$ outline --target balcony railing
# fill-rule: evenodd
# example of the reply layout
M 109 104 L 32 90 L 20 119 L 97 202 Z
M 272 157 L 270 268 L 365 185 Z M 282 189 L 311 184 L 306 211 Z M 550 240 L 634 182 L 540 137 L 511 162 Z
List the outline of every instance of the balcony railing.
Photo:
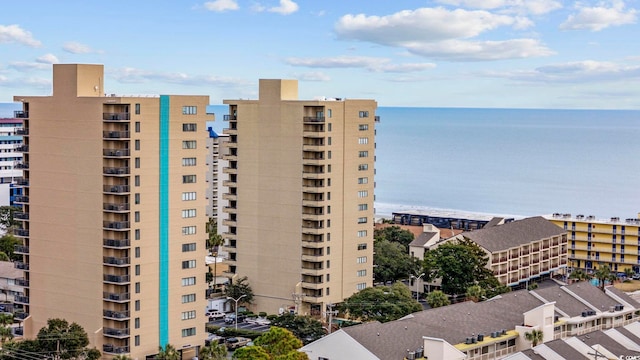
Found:
M 129 318 L 130 316 L 130 312 L 128 311 L 124 311 L 106 310 L 107 309 L 103 310 L 103 316 L 108 318 L 115 319 L 123 320 Z
M 325 122 L 325 117 L 310 117 L 306 116 L 303 118 L 304 122 L 314 122 L 316 123 L 321 122 L 321 123 Z
M 104 264 L 121 266 L 130 264 L 130 258 L 128 257 L 109 257 L 105 256 L 104 258 L 103 256 L 103 262 Z
M 130 228 L 130 222 L 126 221 L 105 221 L 104 220 L 103 225 L 104 228 L 120 230 L 126 230 Z
M 118 248 L 129 247 L 130 245 L 130 240 L 128 239 L 103 239 L 103 246 L 110 247 Z
M 130 120 L 130 113 L 125 112 L 121 112 L 119 113 L 103 113 L 103 120 L 116 120 L 114 121 L 123 120 Z
M 29 252 L 29 248 L 28 246 L 20 245 L 14 245 L 14 253 L 24 254 L 28 254 Z
M 28 152 L 29 150 L 29 146 L 24 144 L 17 146 L 14 149 L 14 151 L 19 152 Z
M 29 184 L 29 180 L 24 178 L 16 178 L 15 180 L 15 184 L 21 186 L 28 186 Z
M 29 218 L 29 213 L 25 212 L 14 212 L 14 216 L 13 214 L 14 219 L 24 220 L 28 220 Z
M 126 193 L 130 192 L 130 185 L 103 185 L 103 190 L 104 192 L 113 193 Z
M 14 264 L 14 268 L 22 270 L 29 270 L 29 263 L 27 263 L 19 261 L 15 261 Z
M 103 334 L 107 336 L 121 337 L 125 337 L 129 336 L 129 332 L 130 333 L 128 328 L 109 328 L 105 327 L 104 329 L 103 327 Z
M 119 293 L 103 292 L 103 298 L 104 300 L 113 301 L 126 301 L 130 300 L 130 293 Z
M 115 354 L 126 354 L 130 352 L 129 347 L 130 346 L 118 346 L 111 344 L 103 344 L 103 351 L 104 353 Z
M 130 281 L 130 276 L 128 275 L 118 275 L 104 274 L 102 279 L 106 282 L 117 283 L 121 284 L 122 283 L 129 283 Z
M 112 157 L 123 157 L 130 156 L 130 150 L 128 149 L 103 149 L 103 156 Z
M 14 315 L 14 319 L 22 320 L 26 319 L 29 315 L 29 313 L 23 312 L 16 312 Z
M 21 296 L 17 295 L 15 296 L 14 297 L 14 301 L 17 303 L 25 304 L 29 304 L 29 297 L 27 296 Z
M 103 209 L 109 211 L 126 211 L 130 210 L 130 204 L 128 203 L 104 203 L 103 205 Z M 130 190 L 128 190 L 128 186 L 126 186 L 127 188 L 124 192 L 128 192 Z
M 15 130 L 15 134 L 18 135 L 29 135 L 29 130 L 25 128 L 18 128 Z
M 27 229 L 18 229 L 14 230 L 14 235 L 22 237 L 28 237 L 29 235 L 29 230 Z
M 128 131 L 103 131 L 103 138 L 112 139 L 126 139 L 130 138 L 130 132 Z
M 14 168 L 17 169 L 29 169 L 29 163 L 27 162 L 18 162 L 14 164 Z
M 233 115 L 223 115 L 223 119 L 224 121 L 237 120 L 237 117 Z
M 104 167 L 103 170 L 103 174 L 110 175 L 126 175 L 130 173 L 130 168 L 128 167 Z
M 19 278 L 14 280 L 16 285 L 19 286 L 25 287 L 29 287 L 29 280 L 27 280 L 23 278 Z
M 28 118 L 29 116 L 29 112 L 27 111 L 14 111 L 14 118 Z

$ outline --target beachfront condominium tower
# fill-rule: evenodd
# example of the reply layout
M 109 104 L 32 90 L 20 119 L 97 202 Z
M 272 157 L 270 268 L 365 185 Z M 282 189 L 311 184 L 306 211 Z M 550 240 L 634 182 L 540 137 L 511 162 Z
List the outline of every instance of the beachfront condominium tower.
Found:
M 235 280 L 246 276 L 255 296 L 254 309 L 270 313 L 289 310 L 318 315 L 324 313 L 330 305 L 340 302 L 354 293 L 372 285 L 374 193 L 375 112 L 378 104 L 372 100 L 339 99 L 299 100 L 297 80 L 263 79 L 259 81 L 259 98 L 255 100 L 224 100 L 229 107 L 227 132 L 229 136 L 228 151 L 223 157 L 230 163 L 223 171 L 229 175 L 228 190 L 222 197 L 228 203 L 224 249 L 228 252 L 229 275 Z
M 171 344 L 189 358 L 196 356 L 197 346 L 205 343 L 204 325 L 206 257 L 205 209 L 207 140 L 206 121 L 214 118 L 206 113 L 209 96 L 121 96 L 104 93 L 103 65 L 53 64 L 53 92 L 51 96 L 15 96 L 14 100 L 23 103 L 25 150 L 24 196 L 20 197 L 22 227 L 15 232 L 23 242 L 17 249 L 24 259 L 15 265 L 25 272 L 20 282 L 25 288 L 25 295 L 15 300 L 25 308 L 23 315 L 25 337 L 33 339 L 50 318 L 60 318 L 80 324 L 88 334 L 91 344 L 107 355 L 127 354 L 134 359 L 144 359 L 158 353 L 158 347 Z

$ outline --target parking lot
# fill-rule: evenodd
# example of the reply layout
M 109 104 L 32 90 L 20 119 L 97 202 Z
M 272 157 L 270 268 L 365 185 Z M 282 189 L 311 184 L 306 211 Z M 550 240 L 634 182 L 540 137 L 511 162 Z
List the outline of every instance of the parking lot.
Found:
M 255 324 L 244 322 L 238 322 L 238 329 L 242 329 L 258 331 L 263 332 L 268 331 L 271 325 L 263 325 Z M 220 319 L 214 321 L 208 322 L 208 325 L 229 328 L 235 328 L 235 324 L 229 324 L 225 323 L 224 319 Z

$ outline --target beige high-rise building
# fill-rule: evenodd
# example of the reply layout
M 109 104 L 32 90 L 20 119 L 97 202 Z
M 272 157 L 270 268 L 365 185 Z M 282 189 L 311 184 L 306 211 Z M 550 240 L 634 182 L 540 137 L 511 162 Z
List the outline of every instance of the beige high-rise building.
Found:
M 228 190 L 222 197 L 228 201 L 224 250 L 229 252 L 229 275 L 235 280 L 246 275 L 255 295 L 253 308 L 270 313 L 295 309 L 301 314 L 321 315 L 329 305 L 340 302 L 359 290 L 372 286 L 374 197 L 375 124 L 377 103 L 372 100 L 332 99 L 298 100 L 298 82 L 294 80 L 263 80 L 259 81 L 259 100 L 224 100 L 229 107 L 228 121 L 229 151 L 223 156 L 230 164 L 223 171 L 229 175 Z
M 33 339 L 50 318 L 62 318 L 80 324 L 88 334 L 91 344 L 103 352 L 105 360 L 116 354 L 127 354 L 134 359 L 143 359 L 158 353 L 158 347 L 171 344 L 182 353 L 184 359 L 191 359 L 205 342 L 206 272 L 206 205 L 207 140 L 206 121 L 214 118 L 206 113 L 209 96 L 180 96 L 166 95 L 143 97 L 106 95 L 104 91 L 104 70 L 102 65 L 53 65 L 53 93 L 50 97 L 17 96 L 13 99 L 23 103 L 25 146 L 24 196 L 20 197 L 22 228 L 15 232 L 24 242 L 19 248 L 24 260 L 15 264 L 24 271 L 25 296 L 15 300 L 24 306 L 24 336 Z

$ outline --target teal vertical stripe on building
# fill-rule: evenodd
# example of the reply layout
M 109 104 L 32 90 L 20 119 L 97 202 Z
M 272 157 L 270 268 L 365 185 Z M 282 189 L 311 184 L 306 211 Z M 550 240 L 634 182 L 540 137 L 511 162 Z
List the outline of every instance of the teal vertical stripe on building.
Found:
M 169 149 L 170 96 L 165 95 L 160 95 L 160 113 L 159 160 L 159 295 L 159 340 L 160 346 L 165 346 L 169 341 L 169 321 L 168 317 L 169 285 Z

